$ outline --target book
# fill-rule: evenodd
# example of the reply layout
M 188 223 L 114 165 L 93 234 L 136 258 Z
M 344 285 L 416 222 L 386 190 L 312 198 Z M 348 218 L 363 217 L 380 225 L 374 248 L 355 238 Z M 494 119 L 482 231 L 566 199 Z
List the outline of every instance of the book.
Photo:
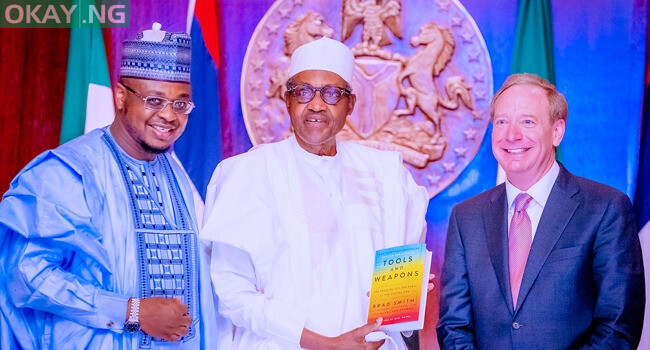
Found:
M 370 293 L 370 302 L 368 316 L 368 322 L 373 321 L 380 317 L 384 318 L 380 330 L 389 332 L 419 330 L 423 328 L 429 275 L 431 260 L 431 252 L 427 251 L 425 244 L 411 244 L 378 250 L 375 254 L 375 260 Z

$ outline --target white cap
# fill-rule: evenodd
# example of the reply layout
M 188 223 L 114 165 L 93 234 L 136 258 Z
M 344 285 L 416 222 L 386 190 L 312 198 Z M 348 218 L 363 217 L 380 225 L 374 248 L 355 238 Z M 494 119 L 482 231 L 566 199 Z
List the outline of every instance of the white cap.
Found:
M 352 82 L 352 76 L 354 64 L 354 56 L 351 51 L 345 44 L 333 39 L 323 37 L 299 47 L 292 53 L 289 76 L 291 77 L 303 71 L 310 70 L 322 70 L 332 72 L 338 75 L 350 85 Z

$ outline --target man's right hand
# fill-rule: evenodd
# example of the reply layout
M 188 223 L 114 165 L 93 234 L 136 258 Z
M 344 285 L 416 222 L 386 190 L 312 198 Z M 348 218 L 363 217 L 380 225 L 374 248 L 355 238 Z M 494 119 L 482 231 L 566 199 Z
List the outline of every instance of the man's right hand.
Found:
M 378 329 L 383 319 L 379 318 L 375 321 L 370 322 L 365 325 L 342 334 L 336 337 L 327 337 L 316 333 L 307 329 L 303 329 L 300 342 L 300 346 L 305 349 L 322 350 L 355 350 L 359 349 L 370 350 L 375 350 L 382 346 L 385 340 L 374 342 L 365 342 L 365 335 Z
M 188 333 L 188 327 L 191 323 L 192 319 L 188 314 L 188 306 L 178 299 L 156 298 L 147 298 L 140 301 L 139 322 L 141 330 L 153 337 L 171 341 L 176 341 L 181 337 Z
M 385 340 L 374 342 L 367 342 L 365 338 L 367 334 L 378 329 L 381 324 L 381 318 L 376 321 L 370 322 L 365 325 L 342 334 L 332 339 L 334 344 L 333 349 L 361 349 L 376 350 L 384 344 Z

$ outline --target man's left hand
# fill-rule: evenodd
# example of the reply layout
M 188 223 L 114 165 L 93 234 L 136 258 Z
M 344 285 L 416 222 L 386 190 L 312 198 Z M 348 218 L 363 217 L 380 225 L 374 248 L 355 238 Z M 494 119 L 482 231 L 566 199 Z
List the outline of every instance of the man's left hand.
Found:
M 429 276 L 428 291 L 430 292 L 434 287 L 433 279 L 435 278 L 435 274 L 430 274 Z

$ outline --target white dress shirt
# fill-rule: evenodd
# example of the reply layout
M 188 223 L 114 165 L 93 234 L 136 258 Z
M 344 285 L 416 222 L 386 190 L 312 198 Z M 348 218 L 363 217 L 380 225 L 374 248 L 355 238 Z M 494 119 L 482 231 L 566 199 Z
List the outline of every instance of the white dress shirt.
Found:
M 532 235 L 533 240 L 543 211 L 551 191 L 559 174 L 560 169 L 556 160 L 549 171 L 526 191 L 522 191 L 512 184 L 506 179 L 506 189 L 508 205 L 508 229 L 510 228 L 510 224 L 514 211 L 514 202 L 516 197 L 521 193 L 527 193 L 533 198 L 527 208 L 528 215 L 531 221 Z

